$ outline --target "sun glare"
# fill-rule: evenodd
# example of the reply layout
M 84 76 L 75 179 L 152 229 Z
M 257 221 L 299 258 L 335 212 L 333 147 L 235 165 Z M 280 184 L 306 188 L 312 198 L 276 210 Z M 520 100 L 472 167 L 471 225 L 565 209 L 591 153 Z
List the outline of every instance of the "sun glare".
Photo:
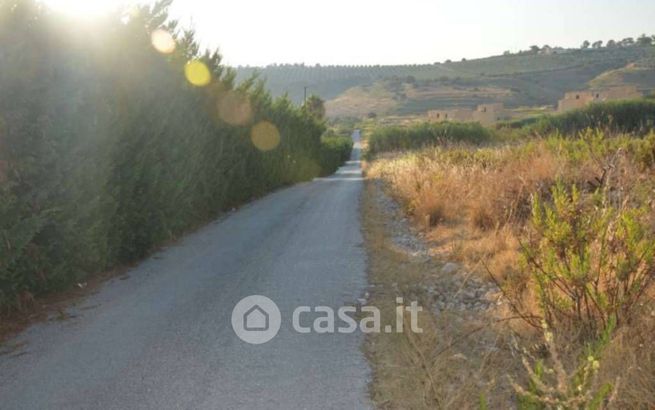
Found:
M 198 60 L 192 60 L 187 62 L 184 68 L 185 75 L 188 81 L 193 85 L 198 87 L 202 87 L 208 85 L 211 81 L 211 74 L 207 66 L 202 62 Z
M 162 29 L 156 29 L 151 35 L 151 41 L 154 48 L 158 51 L 163 54 L 169 54 L 175 51 L 176 45 L 175 40 L 171 34 L 167 31 Z
M 252 108 L 249 100 L 246 96 L 233 91 L 229 91 L 221 96 L 218 101 L 218 112 L 221 119 L 232 125 L 243 125 L 249 122 L 252 117 Z
M 125 1 L 109 0 L 42 0 L 44 4 L 51 8 L 52 10 L 76 17 L 87 18 L 92 18 L 101 16 L 119 8 L 126 3 Z
M 269 151 L 275 149 L 280 143 L 281 139 L 279 131 L 275 125 L 267 121 L 262 121 L 254 126 L 251 131 L 251 140 L 254 146 L 261 151 Z

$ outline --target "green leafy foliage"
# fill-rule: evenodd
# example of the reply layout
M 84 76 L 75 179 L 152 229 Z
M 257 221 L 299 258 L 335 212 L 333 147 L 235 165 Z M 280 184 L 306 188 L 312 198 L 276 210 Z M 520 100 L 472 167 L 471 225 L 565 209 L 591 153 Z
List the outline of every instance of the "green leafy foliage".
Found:
M 307 112 L 319 121 L 324 120 L 326 112 L 325 103 L 321 98 L 315 95 L 311 95 L 304 104 L 303 107 Z
M 320 162 L 322 175 L 328 175 L 334 173 L 337 169 L 341 165 L 350 158 L 353 146 L 353 142 L 350 137 L 336 136 L 328 136 L 321 139 L 321 147 Z
M 493 140 L 494 134 L 490 130 L 477 123 L 459 123 L 455 122 L 433 123 L 428 122 L 407 126 L 380 127 L 374 130 L 368 139 L 368 153 L 372 155 L 389 151 L 415 149 L 447 142 L 457 142 L 480 143 Z
M 89 274 L 139 259 L 156 247 L 217 216 L 220 212 L 278 187 L 313 178 L 320 173 L 322 124 L 284 98 L 274 99 L 254 77 L 236 86 L 234 72 L 222 65 L 219 53 L 200 52 L 192 31 L 179 32 L 165 14 L 169 1 L 139 8 L 127 17 L 118 14 L 105 17 L 90 27 L 68 24 L 64 17 L 53 14 L 39 2 L 31 0 L 0 0 L 0 219 L 0 307 L 15 306 L 39 293 L 71 285 Z M 251 137 L 255 124 L 267 122 L 280 134 L 272 149 L 257 149 Z M 187 61 L 201 61 L 211 74 L 211 82 L 203 87 L 193 85 L 184 77 Z M 175 37 L 176 49 L 170 54 L 160 54 L 151 43 L 151 32 L 162 27 Z
M 652 268 L 655 255 L 655 238 L 644 217 L 647 210 L 630 207 L 628 200 L 618 201 L 608 189 L 599 189 L 592 194 L 585 195 L 574 185 L 568 189 L 560 182 L 553 187 L 551 201 L 546 203 L 538 196 L 534 197 L 532 215 L 532 238 L 522 249 L 527 269 L 531 272 L 536 282 L 540 305 L 546 322 L 551 327 L 565 326 L 583 329 L 590 336 L 604 331 L 612 320 L 629 321 L 652 281 Z

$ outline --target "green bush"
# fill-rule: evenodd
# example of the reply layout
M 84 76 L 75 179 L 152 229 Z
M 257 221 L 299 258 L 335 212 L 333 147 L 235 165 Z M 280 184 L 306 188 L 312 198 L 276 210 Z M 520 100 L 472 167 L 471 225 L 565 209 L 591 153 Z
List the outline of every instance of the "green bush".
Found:
M 584 194 L 574 186 L 567 190 L 561 183 L 552 188 L 552 200 L 547 203 L 536 196 L 533 202 L 531 240 L 522 247 L 526 265 L 536 282 L 540 306 L 546 323 L 552 328 L 564 327 L 583 331 L 583 336 L 595 336 L 602 333 L 613 320 L 618 324 L 629 321 L 652 281 L 652 267 L 655 260 L 655 238 L 647 223 L 647 209 L 631 208 L 625 200 L 615 198 L 616 194 L 606 187 L 600 188 L 592 194 Z
M 655 132 L 652 132 L 647 136 L 638 142 L 640 143 L 633 144 L 633 151 L 636 160 L 642 167 L 646 168 L 650 168 L 655 167 Z
M 321 141 L 321 151 L 320 158 L 321 172 L 323 176 L 332 174 L 346 161 L 350 158 L 353 146 L 353 140 L 349 137 L 336 137 L 331 136 L 327 137 L 323 137 Z
M 372 155 L 383 152 L 398 150 L 418 149 L 424 147 L 449 142 L 481 143 L 492 140 L 494 136 L 493 132 L 477 123 L 463 123 L 451 122 L 433 123 L 428 122 L 404 127 L 403 126 L 383 127 L 375 129 L 368 139 L 368 153 Z
M 0 307 L 15 306 L 39 293 L 70 285 L 90 274 L 139 259 L 160 245 L 217 216 L 222 211 L 278 187 L 318 176 L 323 126 L 285 99 L 274 100 L 254 78 L 236 86 L 233 71 L 221 65 L 218 53 L 200 53 L 192 32 L 177 32 L 175 22 L 167 22 L 166 3 L 142 7 L 126 21 L 120 14 L 107 17 L 85 32 L 44 8 L 43 3 L 32 0 L 0 1 L 0 213 Z M 151 45 L 151 31 L 162 27 L 175 34 L 177 46 L 173 54 L 161 55 Z M 211 74 L 211 82 L 205 86 L 192 86 L 185 77 L 185 65 L 190 61 L 201 61 Z M 268 139 L 274 145 L 258 150 L 251 137 L 257 124 L 270 123 Z

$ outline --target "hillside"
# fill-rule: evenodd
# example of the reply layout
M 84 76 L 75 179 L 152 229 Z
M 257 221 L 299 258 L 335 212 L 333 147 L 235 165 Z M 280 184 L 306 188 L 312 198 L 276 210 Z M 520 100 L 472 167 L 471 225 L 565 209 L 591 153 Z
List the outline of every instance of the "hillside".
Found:
M 239 81 L 257 73 L 267 81 L 267 85 L 274 95 L 288 94 L 296 103 L 302 101 L 305 85 L 310 94 L 316 94 L 329 101 L 327 107 L 329 116 L 364 115 L 372 111 L 378 114 L 417 114 L 431 109 L 458 106 L 472 106 L 493 101 L 501 101 L 510 107 L 554 105 L 566 90 L 587 88 L 592 80 L 599 84 L 635 84 L 644 91 L 655 87 L 654 65 L 655 47 L 624 47 L 608 49 L 566 50 L 553 54 L 535 54 L 523 53 L 457 62 L 438 63 L 426 65 L 384 66 L 316 66 L 292 65 L 269 66 L 265 68 L 237 68 Z
M 603 73 L 588 83 L 592 87 L 607 87 L 616 86 L 624 84 L 635 84 L 639 87 L 641 91 L 652 91 L 655 87 L 655 57 L 645 58 L 621 68 Z

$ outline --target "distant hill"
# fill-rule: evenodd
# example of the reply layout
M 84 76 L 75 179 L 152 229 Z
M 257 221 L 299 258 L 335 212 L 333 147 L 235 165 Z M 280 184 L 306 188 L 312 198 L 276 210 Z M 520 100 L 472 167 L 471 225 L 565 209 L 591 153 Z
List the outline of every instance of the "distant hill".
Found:
M 601 74 L 589 82 L 590 87 L 598 88 L 616 86 L 627 84 L 634 84 L 643 92 L 652 92 L 655 88 L 655 57 L 641 59 L 618 69 L 608 71 Z
M 288 94 L 293 101 L 301 103 L 306 85 L 310 94 L 316 94 L 327 100 L 328 114 L 332 116 L 363 115 L 370 112 L 378 114 L 417 114 L 432 109 L 459 106 L 471 106 L 494 101 L 503 102 L 510 107 L 554 105 L 566 91 L 594 86 L 634 84 L 643 90 L 652 90 L 655 86 L 655 47 L 629 47 L 577 50 L 561 50 L 551 54 L 520 53 L 465 61 L 424 65 L 382 66 L 315 66 L 293 65 L 269 66 L 265 68 L 237 68 L 237 78 L 241 81 L 256 72 L 267 81 L 267 86 L 274 95 Z

